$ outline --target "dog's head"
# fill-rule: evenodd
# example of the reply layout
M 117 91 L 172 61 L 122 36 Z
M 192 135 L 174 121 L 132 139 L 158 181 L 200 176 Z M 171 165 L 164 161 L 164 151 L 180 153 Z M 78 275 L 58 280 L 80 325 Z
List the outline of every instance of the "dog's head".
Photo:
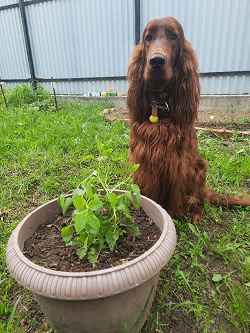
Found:
M 128 93 L 128 105 L 131 110 L 136 104 L 138 109 L 145 115 L 141 117 L 147 119 L 150 110 L 144 111 L 147 107 L 145 99 L 149 98 L 157 102 L 165 99 L 169 101 L 170 110 L 168 116 L 176 123 L 191 123 L 196 119 L 199 101 L 200 87 L 199 83 L 198 66 L 195 53 L 191 45 L 185 38 L 182 26 L 175 18 L 167 17 L 156 17 L 148 23 L 144 30 L 141 43 L 135 47 L 128 69 L 128 77 L 131 81 L 130 87 Z
M 147 83 L 148 83 L 149 89 L 156 90 L 158 89 L 163 90 L 165 85 L 171 80 L 174 74 L 174 70 L 178 63 L 185 39 L 182 27 L 178 21 L 171 17 L 161 17 L 151 20 L 146 26 L 142 36 L 143 52 L 143 59 L 145 63 L 144 78 Z

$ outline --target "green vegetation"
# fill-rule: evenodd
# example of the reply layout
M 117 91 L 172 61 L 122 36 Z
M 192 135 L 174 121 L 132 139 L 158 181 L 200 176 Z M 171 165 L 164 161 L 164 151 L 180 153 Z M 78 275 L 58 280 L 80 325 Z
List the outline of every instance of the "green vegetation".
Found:
M 117 167 L 117 163 L 121 161 L 123 157 L 114 157 L 112 148 L 106 149 L 100 141 L 98 144 L 99 156 L 96 158 L 92 155 L 87 155 L 84 160 L 94 159 L 96 160 L 96 167 L 91 173 L 72 193 L 72 197 L 67 197 L 62 194 L 59 197 L 58 202 L 62 208 L 64 215 L 72 203 L 75 208 L 72 214 L 72 219 L 69 225 L 62 228 L 61 232 L 64 242 L 68 245 L 73 246 L 80 245 L 77 254 L 80 260 L 87 256 L 88 260 L 95 266 L 96 261 L 98 261 L 99 255 L 101 250 L 108 247 L 112 252 L 119 238 L 126 233 L 125 228 L 128 227 L 130 231 L 136 235 L 140 235 L 140 230 L 135 224 L 128 205 L 132 204 L 137 209 L 141 208 L 139 204 L 141 197 L 139 186 L 132 184 L 132 175 L 140 165 L 136 165 L 121 169 Z M 124 185 L 127 188 L 126 193 L 118 194 L 113 191 L 123 188 Z M 102 214 L 104 209 L 108 214 Z M 134 192 L 137 200 L 133 197 Z M 99 192 L 103 189 L 103 193 Z
M 55 332 L 43 317 L 31 293 L 18 286 L 8 273 L 5 260 L 5 250 L 8 239 L 15 226 L 30 212 L 41 204 L 57 197 L 62 193 L 69 193 L 84 179 L 88 177 L 96 164 L 95 159 L 85 160 L 86 155 L 99 156 L 98 142 L 102 142 L 106 148 L 112 150 L 115 157 L 124 156 L 119 162 L 119 168 L 126 168 L 129 139 L 129 127 L 120 121 L 108 122 L 99 113 L 109 105 L 83 105 L 79 102 L 61 103 L 57 112 L 50 94 L 40 89 L 35 93 L 27 86 L 12 90 L 6 90 L 7 110 L 0 93 L 0 240 L 0 332 Z M 248 332 L 250 323 L 249 315 L 250 261 L 249 250 L 250 228 L 249 210 L 238 207 L 227 209 L 205 205 L 204 221 L 193 227 L 186 218 L 175 222 L 178 236 L 178 244 L 169 264 L 161 273 L 161 278 L 151 312 L 141 333 L 168 332 Z M 236 133 L 229 139 L 198 134 L 200 153 L 209 163 L 208 185 L 218 192 L 241 196 L 249 190 L 250 160 L 250 138 L 239 138 Z

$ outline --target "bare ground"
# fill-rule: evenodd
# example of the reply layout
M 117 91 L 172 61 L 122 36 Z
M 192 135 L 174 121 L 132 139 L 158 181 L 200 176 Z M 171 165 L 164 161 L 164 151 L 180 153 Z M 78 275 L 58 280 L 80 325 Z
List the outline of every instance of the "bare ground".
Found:
M 245 112 L 235 111 L 232 113 L 211 111 L 211 112 L 199 110 L 198 117 L 197 121 L 195 122 L 195 126 L 201 128 L 210 128 L 231 130 L 242 131 L 250 131 L 250 112 Z M 106 119 L 109 121 L 120 120 L 129 123 L 129 119 L 128 110 L 120 108 L 109 108 L 111 109 L 106 109 L 102 111 L 101 115 L 105 115 Z

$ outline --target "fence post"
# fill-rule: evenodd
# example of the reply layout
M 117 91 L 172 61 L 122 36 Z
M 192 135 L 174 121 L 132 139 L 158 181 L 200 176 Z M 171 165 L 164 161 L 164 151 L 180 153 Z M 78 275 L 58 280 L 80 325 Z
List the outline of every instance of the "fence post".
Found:
M 6 107 L 7 109 L 8 107 L 8 106 L 5 95 L 2 85 L 1 78 L 0 79 L 0 86 L 1 90 L 4 100 Z
M 25 10 L 25 6 L 23 0 L 19 0 L 19 6 L 21 17 L 22 24 L 25 42 L 27 55 L 30 73 L 31 77 L 31 81 L 34 89 L 38 88 L 37 87 L 37 84 L 35 74 L 34 65 L 31 48 L 29 34 L 27 22 L 27 19 Z
M 139 44 L 140 40 L 140 0 L 135 0 L 135 41 L 136 45 Z
M 56 95 L 54 81 L 53 77 L 51 77 L 51 83 L 53 91 L 54 99 L 57 112 L 58 110 L 58 108 Z

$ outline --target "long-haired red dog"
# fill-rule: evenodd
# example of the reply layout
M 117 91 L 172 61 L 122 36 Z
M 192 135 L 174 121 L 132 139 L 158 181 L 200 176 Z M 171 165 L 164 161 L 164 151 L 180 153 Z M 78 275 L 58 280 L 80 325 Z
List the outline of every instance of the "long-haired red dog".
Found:
M 129 110 L 131 129 L 130 151 L 129 158 L 131 162 L 141 164 L 135 173 L 133 181 L 139 185 L 143 194 L 154 200 L 165 208 L 172 218 L 178 218 L 187 213 L 194 224 L 202 219 L 204 202 L 212 202 L 224 206 L 237 205 L 246 206 L 250 205 L 250 201 L 242 199 L 215 194 L 210 188 L 206 187 L 207 162 L 201 158 L 198 152 L 197 138 L 194 126 L 194 122 L 197 117 L 200 93 L 198 66 L 194 50 L 189 42 L 185 39 L 182 27 L 178 21 L 171 17 L 158 17 L 149 22 L 143 33 L 142 42 L 136 46 L 128 69 L 128 77 L 131 82 L 128 92 L 127 103 Z

